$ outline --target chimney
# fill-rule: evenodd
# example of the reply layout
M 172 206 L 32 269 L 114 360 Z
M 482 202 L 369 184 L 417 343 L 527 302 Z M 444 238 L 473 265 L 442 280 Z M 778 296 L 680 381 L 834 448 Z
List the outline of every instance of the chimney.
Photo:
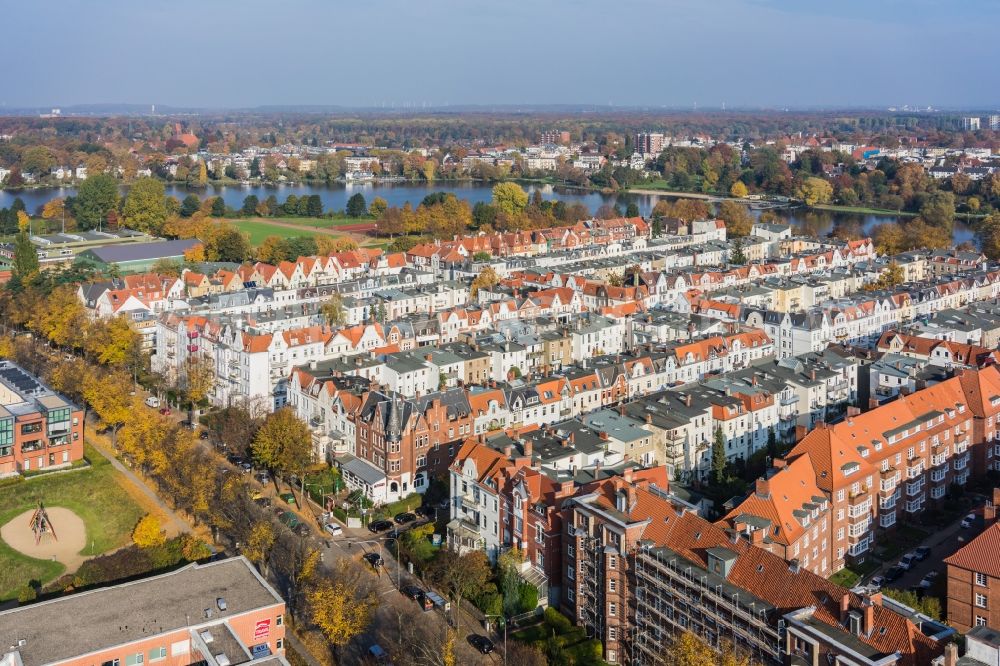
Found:
M 598 434 L 600 439 L 603 441 L 608 441 L 609 437 L 608 433 L 604 431 L 600 431 Z
M 603 461 L 599 460 L 595 462 L 594 469 L 594 474 L 595 478 L 598 477 L 600 472 L 602 468 L 602 462 Z
M 958 658 L 958 644 L 951 642 L 945 645 L 944 654 L 944 666 L 957 666 Z
M 795 425 L 795 441 L 797 442 L 804 438 L 808 433 L 809 431 L 807 427 L 802 425 Z
M 625 415 L 625 406 L 623 402 L 619 404 L 619 413 L 623 418 Z
M 532 440 L 528 439 L 523 442 L 522 445 L 523 452 L 525 456 L 530 458 L 532 456 L 533 448 Z
M 652 418 L 650 414 L 646 414 L 645 420 L 647 424 L 652 424 Z
M 767 479 L 760 477 L 756 479 L 755 486 L 755 493 L 762 497 L 767 497 L 769 494 L 769 484 Z
M 574 492 L 575 488 L 575 484 L 573 480 L 568 480 L 562 482 L 559 487 L 558 496 L 565 497 L 570 495 Z
M 863 606 L 863 621 L 862 630 L 865 636 L 870 636 L 874 626 L 874 602 L 870 597 L 866 597 Z
M 754 545 L 762 545 L 764 538 L 765 530 L 761 529 L 755 529 L 750 533 L 751 541 Z
M 689 393 L 684 395 L 684 402 L 687 407 L 690 407 L 692 403 L 692 397 Z
M 505 457 L 509 459 L 511 458 L 512 452 L 512 447 L 511 445 L 507 445 L 503 447 L 503 452 Z
M 850 593 L 845 591 L 841 599 L 840 606 L 840 622 L 843 624 L 847 619 L 847 615 L 849 610 L 850 600 Z
M 628 483 L 633 483 L 633 467 L 626 467 L 623 471 L 623 479 Z

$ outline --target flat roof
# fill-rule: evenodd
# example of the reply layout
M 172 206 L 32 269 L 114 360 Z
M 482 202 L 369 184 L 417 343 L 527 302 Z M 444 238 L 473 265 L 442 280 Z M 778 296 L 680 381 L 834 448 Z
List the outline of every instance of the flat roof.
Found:
M 0 646 L 16 646 L 23 640 L 25 645 L 15 648 L 25 666 L 36 666 L 60 661 L 186 628 L 217 623 L 227 618 L 250 611 L 284 603 L 280 596 L 261 578 L 246 559 L 242 556 L 205 564 L 192 564 L 175 571 L 148 578 L 70 595 L 0 613 Z M 217 598 L 225 599 L 226 611 L 218 610 Z M 205 618 L 205 609 L 212 609 L 212 618 Z

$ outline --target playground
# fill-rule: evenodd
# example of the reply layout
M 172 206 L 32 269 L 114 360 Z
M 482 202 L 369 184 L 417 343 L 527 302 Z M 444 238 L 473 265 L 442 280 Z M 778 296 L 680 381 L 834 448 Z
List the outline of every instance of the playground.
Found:
M 82 553 L 88 544 L 84 521 L 75 512 L 63 507 L 44 507 L 40 506 L 17 515 L 0 528 L 0 538 L 11 548 L 28 557 L 40 560 L 52 560 L 60 563 L 71 571 L 77 568 L 87 558 Z

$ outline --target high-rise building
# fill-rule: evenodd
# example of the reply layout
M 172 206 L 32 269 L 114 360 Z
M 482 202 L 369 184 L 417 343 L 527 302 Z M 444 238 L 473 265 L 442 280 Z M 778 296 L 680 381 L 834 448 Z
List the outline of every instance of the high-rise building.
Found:
M 545 144 L 568 144 L 570 141 L 570 131 L 552 130 L 541 133 L 540 143 Z
M 964 117 L 962 120 L 962 126 L 964 131 L 976 131 L 980 130 L 981 126 L 981 119 L 978 117 Z
M 1000 114 L 993 114 L 988 117 L 988 125 L 989 129 L 995 131 L 1000 130 Z
M 657 155 L 663 150 L 665 143 L 665 137 L 663 133 L 637 133 L 635 137 L 636 151 L 642 154 L 650 154 Z

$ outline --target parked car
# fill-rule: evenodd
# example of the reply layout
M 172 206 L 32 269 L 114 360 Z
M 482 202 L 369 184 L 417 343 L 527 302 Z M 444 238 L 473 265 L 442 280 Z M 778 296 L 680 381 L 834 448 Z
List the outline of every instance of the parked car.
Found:
M 897 566 L 893 566 L 887 570 L 884 576 L 884 581 L 888 583 L 893 582 L 897 580 L 903 575 L 904 571 L 901 567 Z
M 409 512 L 398 513 L 394 518 L 394 521 L 398 524 L 406 524 L 412 522 L 416 520 L 416 514 Z
M 272 503 L 270 498 L 266 497 L 258 497 L 253 500 L 255 504 L 262 508 L 266 509 L 271 507 Z
M 939 574 L 939 572 L 935 570 L 932 570 L 923 577 L 919 583 L 919 586 L 924 589 L 928 589 L 933 586 L 934 583 Z
M 916 554 L 911 552 L 912 553 L 908 553 L 901 558 L 897 566 L 905 571 L 909 571 L 917 560 Z
M 916 556 L 918 560 L 923 561 L 929 556 L 931 552 L 931 548 L 926 546 L 922 546 L 917 548 L 913 551 Z
M 878 575 L 869 580 L 868 585 L 869 590 L 873 591 L 879 591 L 886 581 L 884 576 Z
M 172 412 L 171 411 L 169 407 L 164 407 L 159 410 L 159 414 L 166 416 L 170 416 Z
M 423 591 L 420 587 L 413 585 L 409 585 L 402 588 L 401 592 L 406 596 L 413 600 L 417 600 L 423 596 Z
M 374 552 L 370 552 L 363 555 L 363 559 L 370 564 L 373 568 L 377 568 L 383 565 L 383 559 L 379 553 Z
M 495 647 L 492 641 L 485 636 L 474 634 L 468 635 L 468 642 L 478 651 L 482 654 L 485 655 L 492 653 Z
M 368 654 L 379 664 L 383 664 L 388 663 L 389 655 L 383 648 L 376 644 L 372 644 L 368 649 Z
M 150 396 L 145 399 L 145 403 L 148 407 L 153 408 L 158 408 L 160 405 L 160 400 L 154 396 Z
M 297 504 L 293 493 L 287 492 L 279 495 L 279 496 L 285 503 L 293 506 Z
M 377 533 L 389 530 L 393 527 L 393 522 L 386 520 L 378 520 L 370 523 L 368 527 L 369 530 L 374 533 Z
M 428 518 L 435 518 L 435 507 L 427 505 L 423 505 L 415 509 L 415 513 L 421 516 Z
M 310 536 L 311 531 L 308 525 L 304 523 L 300 523 L 295 530 L 298 535 L 305 537 Z
M 340 525 L 335 523 L 326 523 L 323 528 L 326 532 L 333 536 L 339 536 L 343 534 L 343 531 Z
M 210 432 L 206 430 L 202 430 L 199 435 L 200 440 L 207 441 L 210 437 Z
M 250 474 L 253 469 L 252 465 L 248 462 L 244 461 L 239 466 L 241 470 L 244 474 Z
M 960 524 L 961 527 L 966 529 L 971 527 L 974 523 L 976 519 L 976 515 L 974 513 L 970 513 L 963 518 Z

